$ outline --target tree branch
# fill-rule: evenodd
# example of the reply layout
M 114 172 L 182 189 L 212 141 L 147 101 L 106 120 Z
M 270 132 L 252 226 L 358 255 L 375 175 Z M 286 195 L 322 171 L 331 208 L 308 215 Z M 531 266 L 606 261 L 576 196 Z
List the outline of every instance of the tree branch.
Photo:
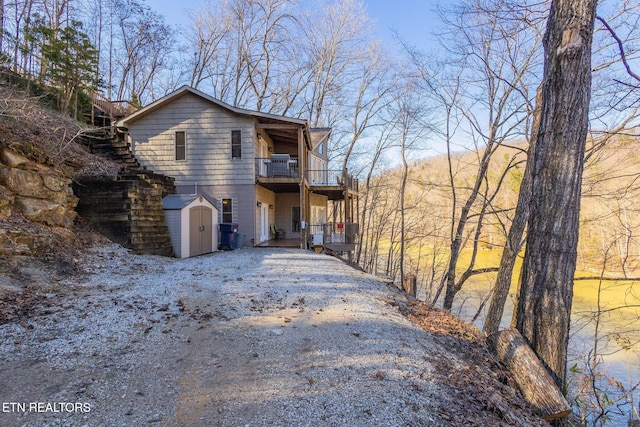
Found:
M 596 19 L 603 24 L 603 25 L 614 39 L 617 43 L 622 61 L 626 70 L 628 74 L 636 80 L 640 82 L 640 77 L 632 71 L 626 57 L 623 44 L 621 40 L 617 35 L 611 26 L 600 16 L 596 16 Z M 628 86 L 636 87 L 638 86 L 631 85 L 627 83 L 622 83 Z

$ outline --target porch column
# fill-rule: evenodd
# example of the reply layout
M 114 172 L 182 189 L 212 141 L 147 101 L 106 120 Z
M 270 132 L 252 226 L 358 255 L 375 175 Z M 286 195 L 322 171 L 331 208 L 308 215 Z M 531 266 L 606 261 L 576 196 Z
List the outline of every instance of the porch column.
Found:
M 307 193 L 306 180 L 306 173 L 305 144 L 304 139 L 303 126 L 298 128 L 298 169 L 300 176 L 300 220 L 305 222 L 308 227 L 308 219 L 306 197 Z M 301 237 L 300 245 L 301 249 L 306 249 L 306 243 L 307 229 L 301 227 L 300 233 Z

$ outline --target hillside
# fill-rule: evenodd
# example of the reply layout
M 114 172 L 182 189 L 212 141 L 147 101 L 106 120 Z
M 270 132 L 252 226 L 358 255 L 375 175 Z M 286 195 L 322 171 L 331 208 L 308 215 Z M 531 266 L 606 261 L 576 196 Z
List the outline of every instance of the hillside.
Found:
M 598 274 L 607 260 L 605 270 L 608 276 L 637 275 L 640 264 L 640 208 L 640 186 L 637 181 L 640 171 L 640 159 L 637 152 L 635 137 L 626 136 L 608 141 L 603 147 L 591 140 L 584 174 L 578 264 L 578 270 Z M 438 278 L 442 274 L 448 255 L 452 219 L 453 195 L 449 182 L 449 165 L 445 155 L 415 162 L 410 165 L 406 197 L 406 238 L 409 267 L 423 272 L 426 281 L 430 277 Z M 479 250 L 500 250 L 509 229 L 525 165 L 525 144 L 515 144 L 499 148 L 493 155 L 487 177 L 480 190 L 481 194 L 471 208 L 468 226 L 464 238 L 466 250 L 472 251 L 478 220 L 482 217 L 481 229 L 477 237 Z M 398 261 L 399 216 L 394 213 L 399 205 L 400 169 L 385 171 L 373 180 L 371 188 L 360 197 L 375 208 L 367 214 L 363 259 L 371 265 L 377 264 L 377 271 L 394 270 L 394 262 Z M 480 152 L 462 152 L 453 154 L 452 167 L 456 189 L 456 220 L 476 178 Z M 483 259 L 499 260 L 499 254 L 479 254 L 479 267 L 490 267 L 498 264 L 484 265 Z M 469 260 L 464 256 L 458 268 L 465 269 Z M 485 214 L 481 216 L 484 199 L 488 201 Z M 378 253 L 382 258 L 376 261 L 369 259 Z M 395 248 L 390 262 L 389 257 L 390 246 Z
M 41 106 L 36 98 L 28 97 L 21 90 L 6 84 L 0 84 L 0 173 L 0 256 L 4 262 L 0 263 L 0 293 L 9 289 L 15 289 L 25 282 L 47 282 L 47 277 L 38 277 L 38 270 L 33 268 L 35 264 L 61 278 L 77 269 L 76 261 L 79 251 L 105 239 L 86 228 L 73 210 L 77 201 L 69 186 L 74 176 L 91 174 L 116 175 L 119 166 L 89 153 L 78 141 L 77 134 L 87 127 L 67 117 Z
M 640 188 L 638 181 L 640 166 L 635 137 L 625 136 L 610 140 L 595 151 L 596 144 L 591 140 L 584 174 L 577 270 L 573 289 L 571 337 L 568 360 L 570 384 L 568 394 L 586 418 L 599 411 L 610 411 L 612 425 L 622 424 L 632 411 L 638 382 L 638 364 L 640 353 L 640 335 L 638 330 L 640 239 Z M 449 182 L 449 166 L 445 157 L 436 157 L 411 164 L 406 198 L 405 271 L 416 275 L 419 298 L 433 302 L 439 292 L 442 299 L 442 286 L 449 259 L 452 224 L 459 216 L 477 172 L 478 153 L 456 153 L 452 162 L 457 199 L 455 205 Z M 470 210 L 461 253 L 456 266 L 458 279 L 472 269 L 481 274 L 469 275 L 454 300 L 452 312 L 479 327 L 483 326 L 496 276 L 492 270 L 499 266 L 506 233 L 509 228 L 524 167 L 524 163 L 507 170 L 515 154 L 524 158 L 516 149 L 504 147 L 495 153 L 480 195 Z M 400 217 L 398 213 L 401 170 L 392 170 L 378 176 L 362 198 L 361 204 L 374 207 L 367 215 L 362 245 L 361 261 L 369 270 L 398 278 L 400 254 Z M 508 327 L 518 295 L 517 287 L 522 258 L 516 261 L 501 327 Z M 500 191 L 494 195 L 497 184 L 504 175 Z M 488 201 L 486 208 L 482 217 L 483 202 Z

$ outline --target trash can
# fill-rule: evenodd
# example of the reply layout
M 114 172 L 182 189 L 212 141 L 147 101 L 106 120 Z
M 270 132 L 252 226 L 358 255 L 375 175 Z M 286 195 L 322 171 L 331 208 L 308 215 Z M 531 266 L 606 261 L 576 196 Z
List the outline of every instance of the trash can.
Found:
M 243 243 L 245 235 L 245 233 L 241 233 L 237 232 L 236 235 L 236 249 L 242 249 L 243 247 Z
M 219 249 L 224 250 L 232 250 L 236 248 L 236 235 L 238 228 L 238 223 L 219 223 L 220 238 Z

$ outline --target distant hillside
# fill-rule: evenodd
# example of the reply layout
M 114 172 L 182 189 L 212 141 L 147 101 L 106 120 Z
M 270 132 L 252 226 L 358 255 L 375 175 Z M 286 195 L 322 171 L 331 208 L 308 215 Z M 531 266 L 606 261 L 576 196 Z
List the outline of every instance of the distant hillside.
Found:
M 578 270 L 601 271 L 604 260 L 609 274 L 633 274 L 640 265 L 640 156 L 635 138 L 621 137 L 596 150 L 592 150 L 586 162 L 583 190 Z M 449 164 L 445 155 L 413 163 L 410 167 L 408 188 L 406 197 L 407 231 L 406 241 L 409 269 L 418 269 L 420 274 L 436 278 L 442 274 L 448 255 L 452 223 L 453 194 L 449 181 Z M 465 246 L 469 251 L 477 237 L 481 249 L 501 248 L 510 225 L 525 166 L 525 144 L 512 144 L 498 149 L 493 156 L 487 179 L 481 189 L 481 195 L 471 209 L 470 222 L 465 239 Z M 392 275 L 394 264 L 398 259 L 399 226 L 398 203 L 401 170 L 395 169 L 386 172 L 376 178 L 360 203 L 370 209 L 365 215 L 362 261 L 372 269 Z M 451 162 L 456 190 L 456 218 L 468 196 L 476 175 L 481 152 L 455 153 Z M 487 214 L 482 219 L 480 232 L 476 235 L 482 204 L 487 202 Z M 463 257 L 460 268 L 465 268 L 468 260 Z M 500 190 L 494 193 L 500 182 Z

